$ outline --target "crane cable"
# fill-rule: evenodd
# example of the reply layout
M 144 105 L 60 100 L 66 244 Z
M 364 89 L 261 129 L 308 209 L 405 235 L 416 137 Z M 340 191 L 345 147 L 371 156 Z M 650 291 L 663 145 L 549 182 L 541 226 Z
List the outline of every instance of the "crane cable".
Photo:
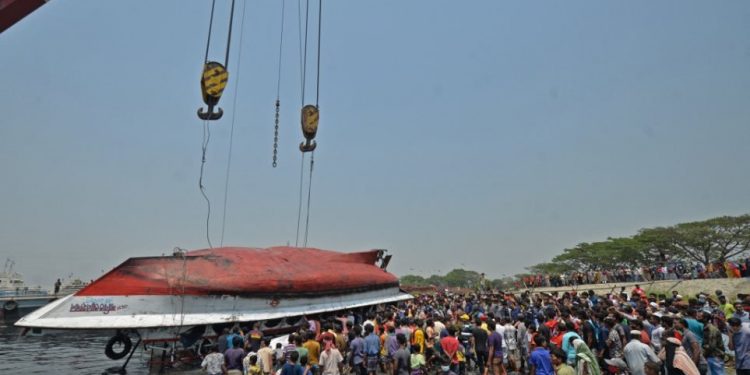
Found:
M 300 95 L 301 101 L 301 105 L 304 106 L 305 86 L 306 60 L 307 23 L 309 12 L 309 0 L 307 0 L 305 8 L 305 38 L 303 43 L 302 24 L 302 4 L 301 0 L 298 0 L 298 36 L 299 46 L 300 68 L 300 86 L 301 90 Z M 305 157 L 305 153 L 302 153 L 301 160 L 299 186 L 298 210 L 297 227 L 295 241 L 295 247 L 298 247 L 299 243 L 300 227 L 302 214 L 303 200 L 304 169 Z
M 238 91 L 240 80 L 240 68 L 241 64 L 245 17 L 246 2 L 244 0 L 241 11 L 242 15 L 240 23 L 240 32 L 237 62 L 238 70 L 237 69 L 236 80 L 234 90 L 232 109 L 232 117 L 230 129 L 227 163 L 225 181 L 223 208 L 220 245 L 223 247 L 224 242 L 225 228 L 227 208 L 231 167 L 233 147 L 233 137 L 235 125 Z
M 303 189 L 305 157 L 305 153 L 302 153 L 301 157 L 300 172 L 299 192 L 298 209 L 297 229 L 296 233 L 295 242 L 295 247 L 298 247 L 300 227 L 301 218 L 302 214 Z
M 274 136 L 272 166 L 275 169 L 278 165 L 277 160 L 278 148 L 279 132 L 280 110 L 280 90 L 281 82 L 282 60 L 283 42 L 285 14 L 285 0 L 282 0 L 281 13 L 281 24 L 279 44 L 278 70 L 277 81 L 277 88 L 275 106 L 275 115 Z
M 314 141 L 311 149 L 303 149 L 301 144 L 302 156 L 302 163 L 304 167 L 305 154 L 308 150 L 311 152 L 307 198 L 306 209 L 306 215 L 304 235 L 303 247 L 307 247 L 309 235 L 309 230 L 311 199 L 311 195 L 312 179 L 314 167 Z M 304 116 L 305 102 L 305 95 L 307 80 L 307 72 L 306 68 L 307 62 L 307 55 L 309 24 L 309 0 L 306 1 L 304 46 L 302 55 L 301 86 L 301 96 L 303 108 L 303 118 Z M 320 89 L 320 59 L 322 26 L 322 0 L 318 0 L 318 4 L 317 57 L 315 84 L 316 86 L 315 115 L 317 116 L 319 107 Z M 302 212 L 302 208 L 304 172 L 304 168 L 301 168 L 300 179 L 300 192 L 298 210 L 297 238 L 296 245 L 299 240 L 300 224 Z M 299 20 L 301 25 L 301 14 Z
M 209 120 L 204 119 L 203 124 L 203 135 L 201 164 L 199 178 L 199 189 L 207 205 L 206 228 L 206 238 L 210 249 L 213 248 L 210 238 L 210 225 L 211 203 L 206 191 L 205 185 L 203 183 L 204 172 L 206 161 L 206 154 L 211 135 L 210 128 L 208 125 Z M 234 12 L 235 0 L 232 0 L 229 21 L 229 25 L 224 68 L 228 67 Z M 212 0 L 212 4 L 211 9 L 205 55 L 204 60 L 204 67 L 208 62 L 208 56 L 210 48 L 213 22 L 216 0 Z
M 317 42 L 316 85 L 316 102 L 315 107 L 319 109 L 320 85 L 320 60 L 321 42 L 322 8 L 322 0 L 319 0 L 318 19 L 318 38 Z M 305 232 L 304 243 L 304 247 L 307 247 L 308 239 L 310 214 L 311 194 L 313 172 L 314 168 L 314 150 L 311 152 L 310 167 L 308 189 L 307 208 Z
M 320 106 L 319 105 L 320 89 L 320 60 L 321 44 L 322 8 L 322 0 L 319 0 L 318 25 L 317 58 L 317 62 L 316 66 L 317 70 L 316 79 L 316 107 Z

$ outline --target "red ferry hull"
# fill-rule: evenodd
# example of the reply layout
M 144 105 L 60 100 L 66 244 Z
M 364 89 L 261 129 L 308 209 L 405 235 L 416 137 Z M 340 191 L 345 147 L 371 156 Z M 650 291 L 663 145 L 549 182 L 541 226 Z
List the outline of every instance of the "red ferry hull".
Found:
M 171 256 L 131 258 L 75 294 L 62 298 L 27 315 L 17 322 L 17 326 L 36 328 L 75 329 L 108 329 L 178 327 L 234 322 L 260 321 L 343 310 L 410 299 L 410 295 L 399 290 L 398 279 L 375 264 L 382 254 L 379 250 L 356 253 L 340 253 L 316 249 L 279 247 L 266 249 L 240 248 L 224 248 L 200 250 Z

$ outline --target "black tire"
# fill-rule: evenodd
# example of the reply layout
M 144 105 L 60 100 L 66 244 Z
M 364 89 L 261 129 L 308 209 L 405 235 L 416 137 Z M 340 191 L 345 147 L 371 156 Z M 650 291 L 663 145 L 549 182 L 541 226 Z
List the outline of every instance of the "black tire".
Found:
M 110 338 L 105 347 L 105 355 L 112 360 L 116 360 L 124 358 L 128 354 L 132 348 L 132 341 L 126 334 L 119 333 L 114 336 Z M 122 350 L 118 352 L 114 350 L 115 345 L 122 345 Z
M 211 346 L 212 347 L 216 345 L 217 344 L 212 343 L 210 339 L 204 338 L 200 344 L 199 343 L 198 351 L 199 355 L 204 357 L 210 353 Z
M 18 304 L 16 301 L 12 300 L 5 302 L 3 309 L 8 312 L 12 312 L 18 309 Z

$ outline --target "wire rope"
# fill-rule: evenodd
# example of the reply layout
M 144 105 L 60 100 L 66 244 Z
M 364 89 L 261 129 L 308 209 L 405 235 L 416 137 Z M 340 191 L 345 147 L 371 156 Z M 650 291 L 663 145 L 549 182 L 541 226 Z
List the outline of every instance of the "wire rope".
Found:
M 285 0 L 282 0 L 281 15 L 281 26 L 279 44 L 278 70 L 277 77 L 277 87 L 275 107 L 274 136 L 272 164 L 273 169 L 277 167 L 278 144 L 279 136 L 280 108 L 280 90 L 281 82 L 282 60 L 283 42 L 285 18 Z
M 307 58 L 307 54 L 308 32 L 309 10 L 309 0 L 306 0 L 305 19 L 304 47 L 303 57 L 302 76 L 302 97 L 301 97 L 303 107 L 305 104 L 306 78 L 307 68 L 306 70 Z
M 282 65 L 283 38 L 284 34 L 285 14 L 285 0 L 282 0 L 281 17 L 281 26 L 279 43 L 278 64 L 277 87 L 277 99 L 279 98 L 280 94 L 281 79 Z
M 316 108 L 319 108 L 320 84 L 320 62 L 322 18 L 322 0 L 319 0 L 318 9 L 318 35 L 317 42 L 316 85 Z M 310 216 L 311 198 L 312 181 L 314 166 L 314 150 L 311 154 L 310 164 L 307 201 L 304 243 L 304 247 L 307 247 L 308 241 Z
M 233 147 L 233 137 L 235 125 L 238 91 L 240 79 L 241 64 L 244 30 L 246 2 L 243 2 L 242 9 L 242 16 L 240 26 L 240 32 L 237 63 L 237 77 L 235 82 L 231 124 L 229 141 L 224 193 L 221 231 L 220 246 L 223 247 L 225 234 L 225 229 L 229 188 L 230 175 Z
M 302 212 L 303 184 L 304 169 L 305 153 L 303 152 L 301 156 L 300 173 L 300 181 L 299 185 L 300 187 L 299 191 L 298 212 L 297 229 L 295 241 L 295 247 L 298 247 L 301 217 Z
M 322 14 L 322 0 L 319 0 L 318 25 L 318 33 L 317 56 L 317 66 L 316 89 L 316 106 L 317 108 L 319 103 L 320 89 L 320 63 L 321 41 Z
M 298 36 L 299 48 L 300 70 L 300 88 L 304 87 L 303 83 L 304 79 L 303 66 L 303 54 L 302 23 L 302 18 L 301 14 L 302 14 L 301 8 L 302 8 L 301 0 L 298 0 L 298 8 L 297 6 L 298 14 Z M 302 99 L 302 106 L 304 106 L 304 99 Z M 303 97 L 302 91 L 300 96 Z
M 203 126 L 202 153 L 199 180 L 199 189 L 203 197 L 207 204 L 206 231 L 206 238 L 210 248 L 212 248 L 209 229 L 210 221 L 211 205 L 210 200 L 206 193 L 205 187 L 203 184 L 204 171 L 206 160 L 206 154 L 209 138 L 210 140 L 210 131 L 208 128 L 208 121 L 204 119 Z M 214 14 L 216 0 L 212 1 L 209 23 L 205 53 L 204 64 L 208 63 L 208 57 L 211 39 Z
M 206 237 L 209 247 L 209 248 L 213 248 L 210 238 L 210 226 L 211 204 L 210 200 L 206 192 L 206 189 L 203 183 L 204 172 L 206 161 L 206 156 L 208 144 L 210 140 L 210 128 L 208 125 L 208 120 L 204 120 L 203 127 L 203 131 L 202 154 L 200 171 L 199 182 L 199 188 L 202 195 L 207 205 L 206 228 Z
M 206 46 L 206 50 L 205 54 L 204 63 L 208 63 L 208 57 L 211 38 L 213 20 L 214 16 L 214 12 L 216 0 L 213 0 L 212 3 L 210 15 L 209 27 L 207 41 Z
M 204 120 L 203 127 L 202 151 L 200 172 L 199 177 L 199 189 L 207 205 L 206 226 L 206 238 L 210 249 L 213 248 L 210 236 L 211 203 L 203 183 L 205 169 L 207 149 L 211 135 L 210 128 L 208 124 L 208 120 Z M 228 68 L 233 22 L 235 3 L 236 0 L 232 0 L 229 21 L 229 26 L 227 36 L 227 42 L 224 68 Z M 212 1 L 207 40 L 204 61 L 204 65 L 208 63 L 208 58 L 210 47 L 213 23 L 216 0 Z M 222 229 L 222 243 L 223 241 L 223 227 Z
M 232 0 L 230 12 L 229 25 L 227 41 L 226 53 L 225 56 L 225 62 L 224 66 L 226 70 L 228 70 L 228 66 L 230 53 L 231 39 L 232 36 L 233 20 L 235 4 L 235 0 Z
M 306 0 L 305 18 L 304 29 L 304 43 L 302 43 L 302 35 L 301 2 L 298 0 L 298 18 L 300 30 L 299 32 L 301 53 L 301 97 L 303 108 L 305 105 L 305 101 L 307 78 L 306 80 L 307 68 L 306 67 L 308 54 L 309 12 L 309 0 Z M 317 56 L 315 84 L 316 95 L 315 100 L 315 108 L 319 109 L 320 87 L 320 59 L 322 27 L 322 0 L 318 0 L 318 5 Z M 311 199 L 312 181 L 314 166 L 314 150 L 311 154 L 307 197 L 305 225 L 303 241 L 303 246 L 307 247 L 309 236 L 309 230 Z M 303 206 L 304 170 L 305 153 L 303 150 L 300 172 L 300 184 L 297 232 L 295 246 L 299 246 L 300 226 Z
M 304 243 L 303 247 L 307 247 L 309 230 L 310 209 L 311 201 L 311 194 L 312 180 L 314 164 L 314 150 L 311 154 L 309 175 L 308 192 L 307 202 L 306 215 L 305 232 L 304 239 Z

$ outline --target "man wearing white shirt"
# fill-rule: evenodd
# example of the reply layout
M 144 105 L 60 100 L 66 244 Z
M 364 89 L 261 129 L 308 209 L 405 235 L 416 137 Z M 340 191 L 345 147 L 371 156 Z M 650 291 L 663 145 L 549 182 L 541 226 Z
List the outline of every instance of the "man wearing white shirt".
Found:
M 652 362 L 659 363 L 660 361 L 656 354 L 654 353 L 653 349 L 640 341 L 641 332 L 635 330 L 630 332 L 631 340 L 625 347 L 623 350 L 625 360 L 632 375 L 645 375 L 644 367 L 647 362 Z

